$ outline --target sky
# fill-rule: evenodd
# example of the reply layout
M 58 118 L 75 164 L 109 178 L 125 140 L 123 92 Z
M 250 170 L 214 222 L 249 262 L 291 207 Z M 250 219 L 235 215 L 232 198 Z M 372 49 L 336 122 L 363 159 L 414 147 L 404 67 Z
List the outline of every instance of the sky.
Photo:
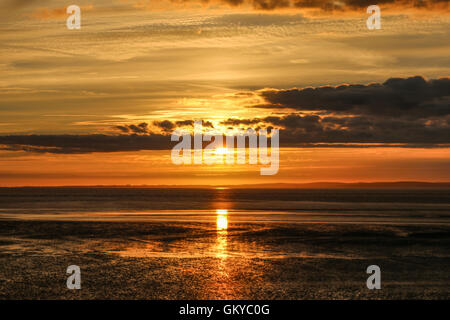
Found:
M 62 1 L 2 0 L 0 6 L 0 186 L 44 185 L 161 184 L 196 184 L 297 183 L 323 181 L 357 182 L 386 181 L 450 181 L 450 29 L 449 0 L 380 0 L 381 30 L 369 30 L 366 25 L 368 5 L 377 3 L 364 0 L 225 0 L 221 1 L 171 0 L 154 1 L 134 0 L 74 0 L 69 3 Z M 207 127 L 222 131 L 229 129 L 280 129 L 280 169 L 275 176 L 262 176 L 258 173 L 261 165 L 174 165 L 171 161 L 171 133 L 177 129 L 191 130 L 193 121 L 200 121 Z M 66 7 L 76 3 L 81 9 L 81 30 L 68 30 Z

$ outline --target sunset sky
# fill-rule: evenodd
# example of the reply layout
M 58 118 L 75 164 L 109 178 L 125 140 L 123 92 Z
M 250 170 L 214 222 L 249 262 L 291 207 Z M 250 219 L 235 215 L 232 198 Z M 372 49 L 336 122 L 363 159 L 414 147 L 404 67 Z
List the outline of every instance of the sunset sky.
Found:
M 365 181 L 450 181 L 450 29 L 449 0 L 382 0 L 378 1 L 356 0 L 329 1 L 325 0 L 168 0 L 156 1 L 134 0 L 81 0 L 61 1 L 1 0 L 0 8 L 0 186 L 47 185 L 159 185 L 230 184 L 331 181 L 350 182 Z M 173 165 L 170 156 L 170 134 L 177 128 L 191 130 L 194 120 L 202 120 L 207 126 L 222 130 L 229 128 L 280 128 L 280 169 L 278 175 L 262 177 L 259 173 L 260 165 Z M 66 25 L 66 7 L 73 4 L 81 6 L 82 24 L 80 30 L 67 30 Z M 377 3 L 381 8 L 381 30 L 368 30 L 366 7 Z

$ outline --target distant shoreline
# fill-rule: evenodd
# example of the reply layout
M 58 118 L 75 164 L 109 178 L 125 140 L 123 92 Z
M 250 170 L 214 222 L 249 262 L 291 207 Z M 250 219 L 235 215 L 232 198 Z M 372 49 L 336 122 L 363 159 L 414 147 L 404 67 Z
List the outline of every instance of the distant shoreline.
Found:
M 450 189 L 450 182 L 431 182 L 409 181 L 400 181 L 398 182 L 361 182 L 353 183 L 331 182 L 319 182 L 292 184 L 293 183 L 279 183 L 257 184 L 225 185 L 90 185 L 72 185 L 50 186 L 6 186 L 0 187 L 0 189 L 45 188 L 126 188 L 171 189 Z

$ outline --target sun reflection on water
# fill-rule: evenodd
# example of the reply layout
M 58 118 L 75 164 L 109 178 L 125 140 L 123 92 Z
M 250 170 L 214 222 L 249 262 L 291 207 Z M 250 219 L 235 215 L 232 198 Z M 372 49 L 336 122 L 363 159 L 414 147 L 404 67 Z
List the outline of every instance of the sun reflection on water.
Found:
M 227 256 L 227 243 L 228 215 L 228 210 L 224 209 L 217 209 L 216 212 L 217 217 L 216 218 L 217 231 L 216 250 L 216 256 L 220 258 L 226 258 Z
M 227 230 L 228 228 L 228 219 L 227 214 L 228 216 L 228 210 L 224 209 L 220 209 L 216 210 L 217 217 L 216 219 L 217 229 L 218 231 L 223 230 Z

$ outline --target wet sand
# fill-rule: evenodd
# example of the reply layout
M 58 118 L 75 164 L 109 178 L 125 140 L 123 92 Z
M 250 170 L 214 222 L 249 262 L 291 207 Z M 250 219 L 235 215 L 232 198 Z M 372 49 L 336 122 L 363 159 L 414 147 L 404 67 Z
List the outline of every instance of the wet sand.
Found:
M 381 218 L 375 223 L 369 223 L 363 218 L 332 222 L 322 218 L 319 222 L 306 219 L 301 223 L 256 220 L 252 222 L 239 220 L 237 215 L 218 212 L 213 220 L 195 221 L 158 221 L 150 219 L 93 219 L 59 219 L 48 217 L 39 220 L 30 216 L 23 218 L 3 215 L 0 221 L 0 299 L 450 299 L 450 226 L 447 222 L 439 223 L 423 220 L 405 221 L 385 221 Z M 380 265 L 382 274 L 382 290 L 368 290 L 366 286 L 366 268 L 373 264 Z M 66 268 L 73 264 L 81 266 L 82 290 L 67 290 L 66 285 Z

